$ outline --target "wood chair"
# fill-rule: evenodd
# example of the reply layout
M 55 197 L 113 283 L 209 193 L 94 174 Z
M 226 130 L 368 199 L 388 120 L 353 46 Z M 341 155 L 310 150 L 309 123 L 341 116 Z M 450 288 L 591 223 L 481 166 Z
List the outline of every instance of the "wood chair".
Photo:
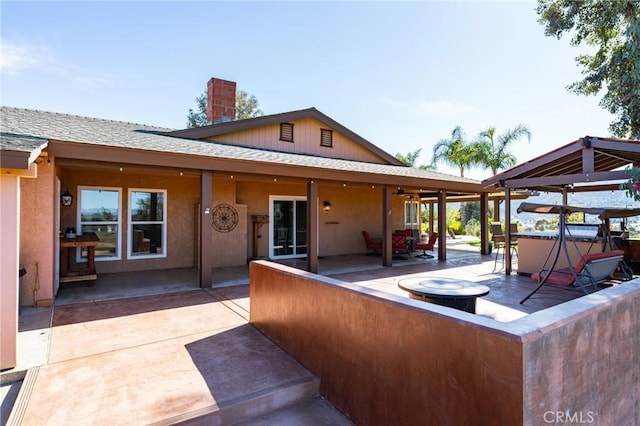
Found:
M 438 232 L 432 232 L 427 242 L 416 242 L 414 247 L 418 250 L 423 250 L 422 254 L 417 255 L 414 257 L 427 258 L 432 258 L 435 256 L 425 252 L 428 250 L 433 251 L 436 242 L 438 237 Z

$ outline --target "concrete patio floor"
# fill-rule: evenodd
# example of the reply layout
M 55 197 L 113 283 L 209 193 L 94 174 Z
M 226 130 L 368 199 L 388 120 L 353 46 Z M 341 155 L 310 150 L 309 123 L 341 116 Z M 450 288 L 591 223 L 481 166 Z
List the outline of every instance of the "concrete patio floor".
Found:
M 293 383 L 313 383 L 313 376 L 249 325 L 248 268 L 240 267 L 215 269 L 216 288 L 200 290 L 197 286 L 197 270 L 191 269 L 101 276 L 94 287 L 76 286 L 60 290 L 54 308 L 22 308 L 18 341 L 18 368 L 2 373 L 2 425 L 6 422 L 24 371 L 30 370 L 20 389 L 26 396 L 24 406 L 17 407 L 21 424 L 166 424 L 237 401 L 247 395 L 257 395 Z M 518 302 L 536 286 L 532 279 L 515 275 L 505 276 L 499 260 L 496 271 L 494 255 L 479 256 L 477 249 L 448 250 L 447 261 L 417 258 L 394 262 L 394 267 L 382 268 L 380 258 L 359 255 L 320 259 L 320 273 L 385 292 L 409 297 L 397 284 L 406 278 L 443 276 L 478 282 L 490 287 L 490 294 L 478 300 L 477 313 L 503 322 L 582 296 L 581 293 L 554 288 L 544 288 L 523 305 Z M 347 420 L 329 406 L 310 409 L 330 424 L 348 424 Z M 283 424 L 284 417 L 273 417 L 273 423 L 267 418 L 256 424 Z M 282 263 L 303 268 L 305 261 L 295 260 Z

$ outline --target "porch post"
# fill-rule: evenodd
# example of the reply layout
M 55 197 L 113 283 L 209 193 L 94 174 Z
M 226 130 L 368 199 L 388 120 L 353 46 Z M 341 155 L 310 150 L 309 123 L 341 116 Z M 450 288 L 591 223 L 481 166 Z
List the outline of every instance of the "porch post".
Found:
M 203 170 L 201 176 L 200 211 L 200 266 L 200 288 L 210 288 L 212 283 L 213 253 L 213 227 L 211 226 L 212 218 L 211 214 L 212 208 L 212 186 L 213 172 Z
M 318 183 L 312 180 L 308 182 L 307 187 L 307 267 L 307 271 L 314 273 L 318 273 L 318 227 L 319 212 L 318 199 Z
M 488 236 L 488 193 L 484 192 L 480 194 L 480 219 L 481 252 L 482 255 L 488 254 L 489 243 Z
M 391 236 L 392 232 L 392 197 L 391 188 L 385 185 L 382 190 L 383 192 L 382 197 L 383 201 L 382 210 L 382 226 L 383 236 L 382 259 L 382 266 L 392 266 L 392 259 L 393 255 L 392 248 L 392 240 Z
M 19 234 L 20 224 L 20 177 L 3 174 L 0 178 L 0 190 L 2 205 L 0 228 L 2 236 L 2 256 L 0 256 L 0 291 L 2 296 L 0 300 L 0 369 L 4 370 L 15 367 L 17 363 L 18 306 L 19 302 L 19 266 L 20 238 Z M 27 272 L 33 274 L 34 270 Z
M 511 214 L 510 210 L 511 204 L 511 192 L 509 187 L 505 187 L 505 236 L 506 234 L 505 243 L 504 253 L 505 267 L 505 274 L 510 275 L 512 271 L 511 258 L 511 235 L 510 228 Z
M 428 234 L 427 238 L 429 238 L 429 235 L 433 232 L 435 232 L 434 227 L 434 204 L 431 200 L 429 203 L 429 212 L 428 231 L 427 235 Z
M 442 261 L 446 260 L 446 241 L 448 230 L 446 224 L 446 192 L 442 190 L 438 192 L 438 261 Z

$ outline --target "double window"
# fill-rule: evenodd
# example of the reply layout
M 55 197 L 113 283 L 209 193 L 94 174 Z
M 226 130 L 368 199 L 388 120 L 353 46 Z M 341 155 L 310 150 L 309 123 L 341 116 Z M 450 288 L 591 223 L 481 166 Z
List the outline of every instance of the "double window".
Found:
M 79 187 L 78 216 L 78 228 L 83 233 L 94 232 L 99 239 L 95 254 L 96 260 L 120 260 L 122 256 L 123 245 L 122 231 L 124 227 L 123 220 L 123 210 L 122 189 L 109 187 Z M 128 193 L 127 228 L 127 258 L 166 257 L 166 191 L 151 189 L 130 189 Z M 79 259 L 86 258 L 86 252 L 78 253 Z

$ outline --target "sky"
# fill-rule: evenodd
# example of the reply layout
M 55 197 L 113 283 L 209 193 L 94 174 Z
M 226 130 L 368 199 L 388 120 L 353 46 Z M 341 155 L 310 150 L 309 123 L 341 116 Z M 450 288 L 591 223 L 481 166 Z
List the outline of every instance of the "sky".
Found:
M 585 136 L 609 136 L 608 126 L 614 117 L 598 105 L 602 94 L 588 98 L 567 91 L 567 86 L 583 77 L 574 57 L 586 50 L 570 45 L 570 39 L 547 37 L 535 11 L 535 1 L 423 1 L 401 2 L 357 1 L 233 1 L 40 2 L 3 0 L 0 4 L 0 100 L 3 105 L 175 128 L 186 128 L 188 109 L 196 107 L 195 98 L 203 93 L 211 76 L 237 82 L 237 88 L 255 96 L 266 115 L 314 107 L 392 155 L 421 151 L 416 165 L 430 164 L 435 143 L 449 138 L 454 127 L 461 126 L 470 141 L 491 125 L 501 134 L 519 124 L 526 124 L 532 133 L 530 142 L 523 138 L 510 149 L 521 163 Z M 482 180 L 492 174 L 484 169 L 469 169 L 464 176 Z M 460 172 L 440 164 L 437 170 L 456 175 Z

